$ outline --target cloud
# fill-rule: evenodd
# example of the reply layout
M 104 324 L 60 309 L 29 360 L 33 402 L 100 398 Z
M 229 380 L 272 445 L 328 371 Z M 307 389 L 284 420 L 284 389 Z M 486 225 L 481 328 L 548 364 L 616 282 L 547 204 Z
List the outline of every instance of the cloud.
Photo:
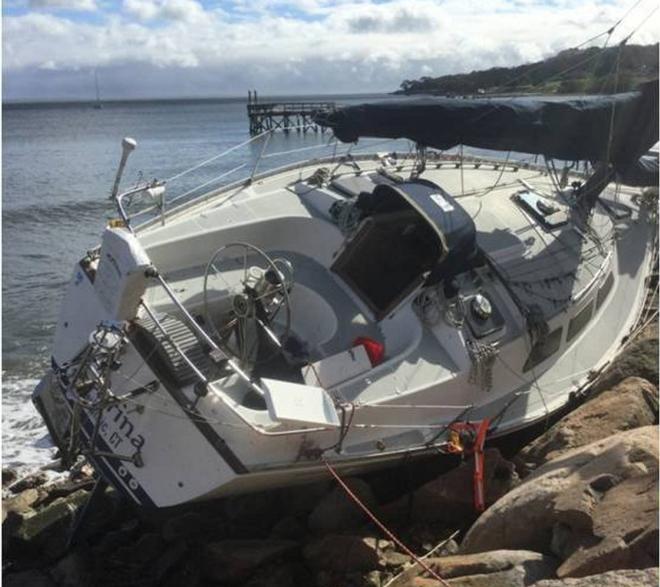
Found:
M 487 12 L 478 0 L 272 0 L 229 0 L 218 5 L 188 0 L 125 0 L 118 9 L 99 11 L 93 19 L 75 19 L 56 13 L 5 14 L 3 42 L 4 97 L 69 96 L 89 91 L 89 71 L 97 67 L 105 97 L 243 94 L 248 87 L 255 87 L 263 93 L 366 92 L 395 90 L 403 80 L 534 61 L 577 44 L 611 26 L 624 12 L 607 0 L 556 0 L 552 3 L 529 0 L 490 0 Z M 629 32 L 643 17 L 651 0 L 645 0 L 620 27 L 610 44 Z M 632 41 L 640 43 L 656 42 L 658 33 L 651 26 L 642 28 Z
M 81 11 L 96 11 L 98 7 L 95 0 L 29 0 L 27 5 L 31 8 L 37 10 L 41 9 L 56 10 Z
M 201 4 L 195 0 L 124 0 L 123 7 L 124 11 L 130 16 L 134 16 L 141 20 L 145 21 L 163 19 L 161 20 L 179 21 L 192 23 L 197 21 L 204 16 L 205 11 Z
M 366 14 L 349 19 L 347 23 L 350 31 L 354 33 L 372 33 L 381 32 L 392 33 L 411 32 L 415 33 L 430 32 L 433 28 L 433 22 L 424 16 L 415 14 L 404 8 L 393 14 L 374 16 Z

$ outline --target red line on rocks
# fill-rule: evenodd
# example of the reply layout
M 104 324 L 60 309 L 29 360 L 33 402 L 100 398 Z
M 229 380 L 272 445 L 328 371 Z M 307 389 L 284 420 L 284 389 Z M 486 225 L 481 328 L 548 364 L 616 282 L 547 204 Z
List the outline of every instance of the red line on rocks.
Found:
M 324 464 L 328 470 L 342 488 L 347 494 L 369 517 L 379 528 L 418 564 L 435 579 L 447 587 L 452 587 L 449 583 L 441 577 L 420 558 L 417 556 L 398 538 L 384 525 L 352 491 L 348 485 L 344 482 L 333 467 L 324 459 Z

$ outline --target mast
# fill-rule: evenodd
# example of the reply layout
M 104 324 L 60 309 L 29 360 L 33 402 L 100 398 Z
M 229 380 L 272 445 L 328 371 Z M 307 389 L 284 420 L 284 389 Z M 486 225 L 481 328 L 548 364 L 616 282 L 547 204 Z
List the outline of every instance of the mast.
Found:
M 97 71 L 98 70 L 94 69 L 95 92 L 96 94 L 96 102 L 94 106 L 95 109 L 102 109 L 102 105 L 100 95 L 100 94 Z

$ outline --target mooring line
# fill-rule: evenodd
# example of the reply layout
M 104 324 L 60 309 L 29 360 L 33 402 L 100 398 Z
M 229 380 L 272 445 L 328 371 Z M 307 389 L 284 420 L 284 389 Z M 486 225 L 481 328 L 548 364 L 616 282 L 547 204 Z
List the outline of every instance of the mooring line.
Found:
M 449 583 L 441 577 L 428 565 L 421 558 L 416 555 L 378 519 L 341 478 L 336 471 L 325 458 L 323 461 L 325 466 L 338 483 L 347 494 L 368 516 L 380 529 L 384 533 L 418 564 L 435 579 L 447 587 L 451 587 Z

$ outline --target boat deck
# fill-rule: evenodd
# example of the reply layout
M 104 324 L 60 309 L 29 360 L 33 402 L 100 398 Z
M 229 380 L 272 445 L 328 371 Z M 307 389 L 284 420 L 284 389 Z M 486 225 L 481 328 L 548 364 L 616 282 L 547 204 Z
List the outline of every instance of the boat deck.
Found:
M 346 327 L 341 337 L 320 318 L 324 312 L 305 312 L 311 298 L 292 306 L 294 319 L 318 327 L 317 340 L 324 339 L 318 350 L 321 357 L 349 347 L 354 335 L 368 334 L 385 338 L 397 365 L 387 362 L 364 378 L 347 383 L 342 388 L 343 397 L 372 401 L 395 399 L 400 390 L 417 388 L 432 380 L 439 385 L 471 367 L 463 350 L 464 341 L 452 338 L 452 328 L 436 331 L 423 328 L 410 305 L 400 311 L 396 321 L 386 320 L 376 325 L 358 298 L 350 294 L 328 269 L 345 240 L 330 212 L 331 206 L 379 183 L 392 181 L 390 176 L 380 173 L 381 162 L 375 158 L 359 160 L 360 171 L 346 167 L 340 170 L 337 180 L 320 187 L 308 181 L 323 164 L 317 163 L 266 176 L 247 186 L 232 188 L 172 214 L 164 226 L 152 225 L 140 231 L 140 238 L 154 262 L 166 275 L 186 305 L 200 302 L 203 265 L 222 243 L 239 240 L 249 241 L 267 251 L 292 257 L 300 290 L 317 291 L 330 305 L 336 321 Z M 429 168 L 421 177 L 435 183 L 455 197 L 476 221 L 478 243 L 494 262 L 498 275 L 483 271 L 474 277 L 485 284 L 502 279 L 525 306 L 539 308 L 544 319 L 562 336 L 557 352 L 570 342 L 564 325 L 588 305 L 587 321 L 594 313 L 595 294 L 615 261 L 625 275 L 636 276 L 646 253 L 635 249 L 612 258 L 614 238 L 623 239 L 635 229 L 636 218 L 623 215 L 616 220 L 603 206 L 596 206 L 589 229 L 582 226 L 568 211 L 566 224 L 548 230 L 512 199 L 517 193 L 530 189 L 567 211 L 568 207 L 563 197 L 553 197 L 554 186 L 550 177 L 537 169 L 502 167 L 491 163 L 465 164 L 464 170 L 452 165 Z M 513 306 L 502 307 L 508 321 L 500 355 L 511 370 L 520 373 L 531 348 L 519 337 L 525 328 Z M 502 371 L 495 385 L 501 398 L 516 389 L 530 389 L 532 378 Z M 455 390 L 445 384 L 446 403 L 464 404 L 485 401 L 478 386 L 467 390 L 457 383 Z M 585 350 L 573 358 L 586 365 L 592 352 Z M 502 299 L 507 296 L 501 288 L 490 293 Z M 620 194 L 612 192 L 604 196 L 616 202 Z M 607 324 L 598 330 L 609 331 Z M 622 200 L 629 201 L 628 191 Z

